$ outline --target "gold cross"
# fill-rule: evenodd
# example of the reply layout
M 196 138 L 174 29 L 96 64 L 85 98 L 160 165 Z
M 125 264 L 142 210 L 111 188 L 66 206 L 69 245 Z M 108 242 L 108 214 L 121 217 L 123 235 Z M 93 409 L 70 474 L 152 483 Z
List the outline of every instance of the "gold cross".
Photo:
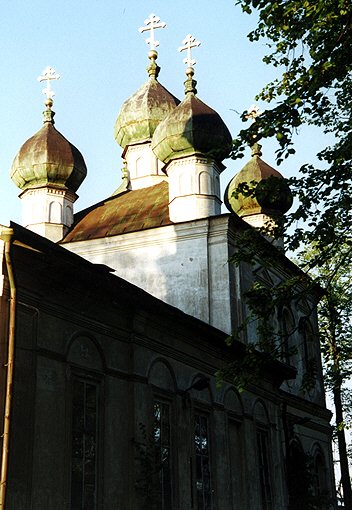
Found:
M 154 51 L 156 47 L 159 46 L 159 41 L 156 40 L 154 36 L 154 30 L 158 28 L 163 28 L 167 27 L 165 22 L 161 22 L 159 17 L 154 14 L 150 14 L 148 18 L 144 21 L 145 26 L 139 28 L 139 32 L 142 33 L 150 30 L 150 37 L 146 39 L 146 43 L 150 45 L 150 49 Z
M 51 88 L 51 81 L 53 80 L 57 80 L 61 77 L 58 75 L 53 67 L 47 66 L 43 71 L 41 76 L 40 76 L 36 79 L 40 82 L 45 81 L 47 82 L 46 87 L 42 92 L 46 95 L 47 100 L 52 100 L 52 99 L 55 94 L 55 93 Z
M 190 67 L 191 67 L 196 64 L 196 60 L 192 59 L 191 50 L 192 48 L 200 46 L 200 41 L 196 41 L 195 37 L 190 34 L 188 34 L 184 40 L 183 39 L 182 43 L 184 46 L 179 47 L 177 50 L 181 52 L 187 50 L 187 56 L 188 57 L 184 58 L 183 62 Z

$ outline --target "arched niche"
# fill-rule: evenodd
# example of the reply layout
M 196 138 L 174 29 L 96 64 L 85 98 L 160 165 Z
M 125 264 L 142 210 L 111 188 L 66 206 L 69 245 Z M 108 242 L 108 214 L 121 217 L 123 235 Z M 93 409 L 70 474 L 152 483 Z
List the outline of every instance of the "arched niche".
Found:
M 286 462 L 287 466 L 287 482 L 289 499 L 288 510 L 293 510 L 299 508 L 306 508 L 310 495 L 310 480 L 309 467 L 307 462 L 308 458 L 298 438 L 293 438 L 290 442 L 288 449 Z
M 295 320 L 292 312 L 289 308 L 285 306 L 282 310 L 280 316 L 280 331 L 282 350 L 282 354 L 285 359 L 291 364 L 295 365 L 297 361 L 291 351 L 293 350 L 294 344 L 294 339 L 293 335 L 295 328 Z
M 202 171 L 199 173 L 198 180 L 198 185 L 199 193 L 202 194 L 212 194 L 212 181 L 211 177 L 207 171 Z
M 165 359 L 159 358 L 153 361 L 150 366 L 148 373 L 148 383 L 162 390 L 174 393 L 176 392 L 176 379 L 174 373 L 170 364 Z
M 204 389 L 197 389 L 191 386 L 195 385 L 199 380 L 205 380 L 210 378 L 205 375 L 200 373 L 193 377 L 191 382 L 189 386 L 190 388 L 190 394 L 193 399 L 206 404 L 212 406 L 214 400 L 210 385 L 210 381 L 206 386 L 206 383 Z
M 49 222 L 52 223 L 56 223 L 61 224 L 62 222 L 62 206 L 58 202 L 52 201 L 49 205 Z
M 136 174 L 135 172 L 136 177 L 140 177 L 146 174 L 147 163 L 145 157 L 141 156 L 136 159 L 135 167 L 136 169 Z
M 71 205 L 66 205 L 65 208 L 65 213 L 64 222 L 65 224 L 70 226 L 72 224 L 73 220 L 73 210 Z
M 229 388 L 226 392 L 224 396 L 224 404 L 225 410 L 238 416 L 242 416 L 243 414 L 243 405 L 239 395 L 238 394 L 233 388 Z
M 315 344 L 317 336 L 314 331 L 313 327 L 311 323 L 307 317 L 300 318 L 299 326 L 299 330 L 301 335 L 303 339 L 306 362 L 310 359 L 315 357 Z
M 67 362 L 81 367 L 85 369 L 89 369 L 103 372 L 105 364 L 103 356 L 95 341 L 87 335 L 77 335 L 70 342 L 67 353 Z
M 327 470 L 325 456 L 320 445 L 316 442 L 311 450 L 312 466 L 313 488 L 313 492 L 316 497 L 319 498 L 327 494 L 328 490 L 327 483 Z
M 264 403 L 260 400 L 256 400 L 253 407 L 253 417 L 256 423 L 256 424 L 260 425 L 269 426 L 269 417 L 267 409 Z

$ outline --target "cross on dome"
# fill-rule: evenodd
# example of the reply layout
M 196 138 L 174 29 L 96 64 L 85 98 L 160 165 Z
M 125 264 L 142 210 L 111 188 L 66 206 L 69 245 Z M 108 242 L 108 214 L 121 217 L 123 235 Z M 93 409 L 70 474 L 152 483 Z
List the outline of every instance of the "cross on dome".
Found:
M 46 96 L 47 100 L 46 103 L 49 107 L 50 106 L 52 105 L 53 95 L 54 97 L 55 93 L 51 88 L 51 81 L 54 80 L 58 80 L 60 77 L 60 75 L 56 73 L 55 69 L 51 66 L 47 66 L 43 71 L 41 77 L 40 75 L 37 79 L 39 82 L 46 81 L 46 88 L 44 88 L 42 92 Z
M 191 50 L 195 47 L 199 47 L 201 43 L 195 39 L 195 37 L 190 34 L 188 34 L 184 40 L 182 42 L 183 46 L 179 47 L 178 51 L 182 52 L 187 50 L 187 57 L 184 58 L 183 62 L 189 67 L 191 67 L 196 64 L 196 60 L 192 58 Z
M 43 94 L 45 94 L 47 98 L 48 99 L 52 99 L 55 94 L 55 93 L 51 88 L 51 83 L 49 83 L 53 80 L 58 80 L 60 77 L 60 75 L 56 73 L 55 69 L 51 66 L 47 66 L 43 71 L 41 76 L 40 76 L 36 79 L 40 82 L 45 81 L 47 82 L 46 87 L 47 88 L 43 89 Z
M 254 104 L 250 106 L 247 111 L 247 114 L 245 115 L 246 119 L 252 119 L 253 122 L 255 122 L 257 117 L 261 115 L 263 113 L 258 106 Z
M 165 22 L 161 22 L 159 17 L 154 14 L 150 14 L 148 18 L 144 21 L 145 26 L 139 28 L 139 32 L 142 33 L 146 31 L 150 31 L 150 35 L 151 36 L 146 39 L 146 43 L 150 45 L 150 50 L 155 50 L 155 48 L 159 46 L 159 41 L 156 40 L 154 36 L 154 30 L 159 28 L 163 28 L 167 27 Z

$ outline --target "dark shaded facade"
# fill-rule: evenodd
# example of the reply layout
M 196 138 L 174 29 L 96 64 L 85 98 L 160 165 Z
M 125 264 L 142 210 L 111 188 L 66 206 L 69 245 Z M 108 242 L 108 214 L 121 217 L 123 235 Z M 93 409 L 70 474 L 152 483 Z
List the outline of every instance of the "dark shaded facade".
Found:
M 9 462 L 7 475 L 6 509 L 29 509 L 169 509 L 285 509 L 288 503 L 286 456 L 294 435 L 299 435 L 304 420 L 299 421 L 296 415 L 309 414 L 314 424 L 321 462 L 326 466 L 317 475 L 327 495 L 332 493 L 332 481 L 330 477 L 329 413 L 320 405 L 306 402 L 281 390 L 282 383 L 295 377 L 295 369 L 277 361 L 264 365 L 260 380 L 241 395 L 226 381 L 220 388 L 216 386 L 214 375 L 225 363 L 242 356 L 242 346 L 236 343 L 232 348 L 226 347 L 224 333 L 166 304 L 109 272 L 109 268 L 88 261 L 13 223 L 10 254 L 16 289 L 14 380 L 10 421 Z M 1 340 L 2 366 L 6 365 L 6 348 L 8 340 L 9 308 L 8 263 L 3 259 L 4 284 L 1 300 Z M 2 378 L 5 388 L 6 368 L 2 368 Z

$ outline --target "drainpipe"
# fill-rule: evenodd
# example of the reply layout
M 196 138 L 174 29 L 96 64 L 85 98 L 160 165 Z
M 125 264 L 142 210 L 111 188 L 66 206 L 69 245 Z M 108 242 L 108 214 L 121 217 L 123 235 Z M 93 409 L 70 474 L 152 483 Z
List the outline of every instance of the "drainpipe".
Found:
M 14 355 L 15 335 L 16 309 L 16 288 L 10 251 L 11 251 L 11 244 L 14 233 L 12 228 L 4 228 L 0 233 L 0 237 L 4 242 L 4 247 L 5 259 L 10 290 L 9 322 L 8 333 L 8 351 L 7 370 L 6 387 L 5 404 L 3 428 L 3 432 L 2 436 L 3 440 L 1 456 L 1 468 L 0 491 L 0 510 L 5 510 L 5 500 L 7 481 L 7 474 L 9 451 L 10 418 L 12 397 Z

